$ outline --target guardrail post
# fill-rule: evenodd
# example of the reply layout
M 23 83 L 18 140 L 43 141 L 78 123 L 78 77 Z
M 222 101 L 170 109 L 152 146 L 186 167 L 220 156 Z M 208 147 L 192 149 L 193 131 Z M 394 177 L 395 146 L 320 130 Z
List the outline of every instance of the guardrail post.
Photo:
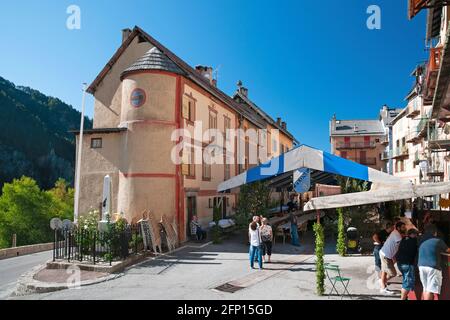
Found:
M 12 248 L 15 248 L 17 245 L 17 234 L 13 234 L 12 239 Z

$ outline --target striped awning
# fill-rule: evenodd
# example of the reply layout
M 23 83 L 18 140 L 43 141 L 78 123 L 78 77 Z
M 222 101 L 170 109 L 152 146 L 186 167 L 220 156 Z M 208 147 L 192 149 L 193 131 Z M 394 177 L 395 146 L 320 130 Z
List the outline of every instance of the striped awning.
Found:
M 218 191 L 221 192 L 250 183 L 269 179 L 280 176 L 286 176 L 286 173 L 291 173 L 295 170 L 302 168 L 306 168 L 330 174 L 334 174 L 358 179 L 371 182 L 382 185 L 411 185 L 412 183 L 408 180 L 396 177 L 360 164 L 311 147 L 306 145 L 301 145 L 290 151 L 272 159 L 266 163 L 253 168 L 219 184 Z

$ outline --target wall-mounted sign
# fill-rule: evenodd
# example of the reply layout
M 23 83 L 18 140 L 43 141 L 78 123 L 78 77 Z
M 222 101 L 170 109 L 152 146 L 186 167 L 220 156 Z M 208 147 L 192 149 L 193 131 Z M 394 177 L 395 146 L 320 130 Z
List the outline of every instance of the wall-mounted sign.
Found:
M 294 190 L 298 193 L 304 193 L 310 190 L 311 184 L 310 170 L 306 168 L 300 168 L 302 169 L 295 170 L 293 173 L 293 182 Z
M 132 90 L 132 92 L 130 98 L 130 102 L 133 107 L 138 108 L 142 106 L 145 102 L 146 100 L 146 96 L 145 91 L 139 88 Z

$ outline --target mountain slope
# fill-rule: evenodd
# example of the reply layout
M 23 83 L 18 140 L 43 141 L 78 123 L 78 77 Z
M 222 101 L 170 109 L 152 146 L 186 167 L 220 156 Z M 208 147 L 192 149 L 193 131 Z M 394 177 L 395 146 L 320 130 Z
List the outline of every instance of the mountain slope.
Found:
M 17 86 L 7 80 L 0 78 L 0 187 L 6 182 L 24 175 L 34 178 L 42 188 L 50 188 L 60 176 L 72 184 L 74 176 L 75 148 L 74 136 L 68 130 L 79 127 L 81 113 L 57 98 L 50 97 L 30 88 Z M 92 128 L 92 120 L 85 118 L 85 128 Z

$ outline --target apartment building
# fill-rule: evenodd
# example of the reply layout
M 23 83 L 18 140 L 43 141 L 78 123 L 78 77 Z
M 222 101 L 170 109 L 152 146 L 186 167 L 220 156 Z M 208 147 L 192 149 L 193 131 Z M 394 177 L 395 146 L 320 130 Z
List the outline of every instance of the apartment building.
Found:
M 380 111 L 380 115 L 378 119 L 368 120 L 338 120 L 335 115 L 330 122 L 330 134 L 331 152 L 336 155 L 359 163 L 381 171 L 386 171 L 386 163 L 383 154 L 389 144 L 390 131 L 388 125 L 393 118 L 400 112 L 396 109 L 384 106 Z
M 450 49 L 449 40 L 450 30 L 449 26 L 450 20 L 450 9 L 447 1 L 439 0 L 409 0 L 409 18 L 412 19 L 422 11 L 427 10 L 426 39 L 426 48 L 428 52 L 428 59 L 422 68 L 423 72 L 420 85 L 421 89 L 420 95 L 424 106 L 418 130 L 424 134 L 422 162 L 423 173 L 428 177 L 424 181 L 449 181 L 450 149 L 450 128 L 449 124 L 450 120 Z
M 98 208 L 102 200 L 102 182 L 105 174 L 112 178 L 112 212 L 122 212 L 129 222 L 141 218 L 143 212 L 148 210 L 157 222 L 163 216 L 177 224 L 179 240 L 184 241 L 189 233 L 189 223 L 193 215 L 197 215 L 201 224 L 206 225 L 212 220 L 214 208 L 219 208 L 223 217 L 233 215 L 239 189 L 223 194 L 217 194 L 217 185 L 264 160 L 292 148 L 296 141 L 288 131 L 285 122 L 274 120 L 248 98 L 248 91 L 240 81 L 234 97 L 230 97 L 219 89 L 211 67 L 203 66 L 192 67 L 140 28 L 136 27 L 122 31 L 122 43 L 116 52 L 87 90 L 95 97 L 93 129 L 85 131 L 82 147 L 80 202 L 80 214 L 84 214 L 92 208 Z M 211 130 L 222 133 L 225 144 L 217 144 L 211 153 L 209 147 L 219 139 L 211 135 Z M 206 154 L 224 157 L 222 163 L 204 161 Z M 249 128 L 259 129 L 256 140 L 248 137 L 246 133 Z M 257 145 L 256 152 L 267 150 L 257 155 L 255 163 L 251 161 L 254 157 L 252 145 Z M 237 137 L 229 134 L 232 130 L 242 129 Z M 234 146 L 230 149 L 223 147 L 226 143 Z M 81 140 L 77 132 L 77 146 Z

